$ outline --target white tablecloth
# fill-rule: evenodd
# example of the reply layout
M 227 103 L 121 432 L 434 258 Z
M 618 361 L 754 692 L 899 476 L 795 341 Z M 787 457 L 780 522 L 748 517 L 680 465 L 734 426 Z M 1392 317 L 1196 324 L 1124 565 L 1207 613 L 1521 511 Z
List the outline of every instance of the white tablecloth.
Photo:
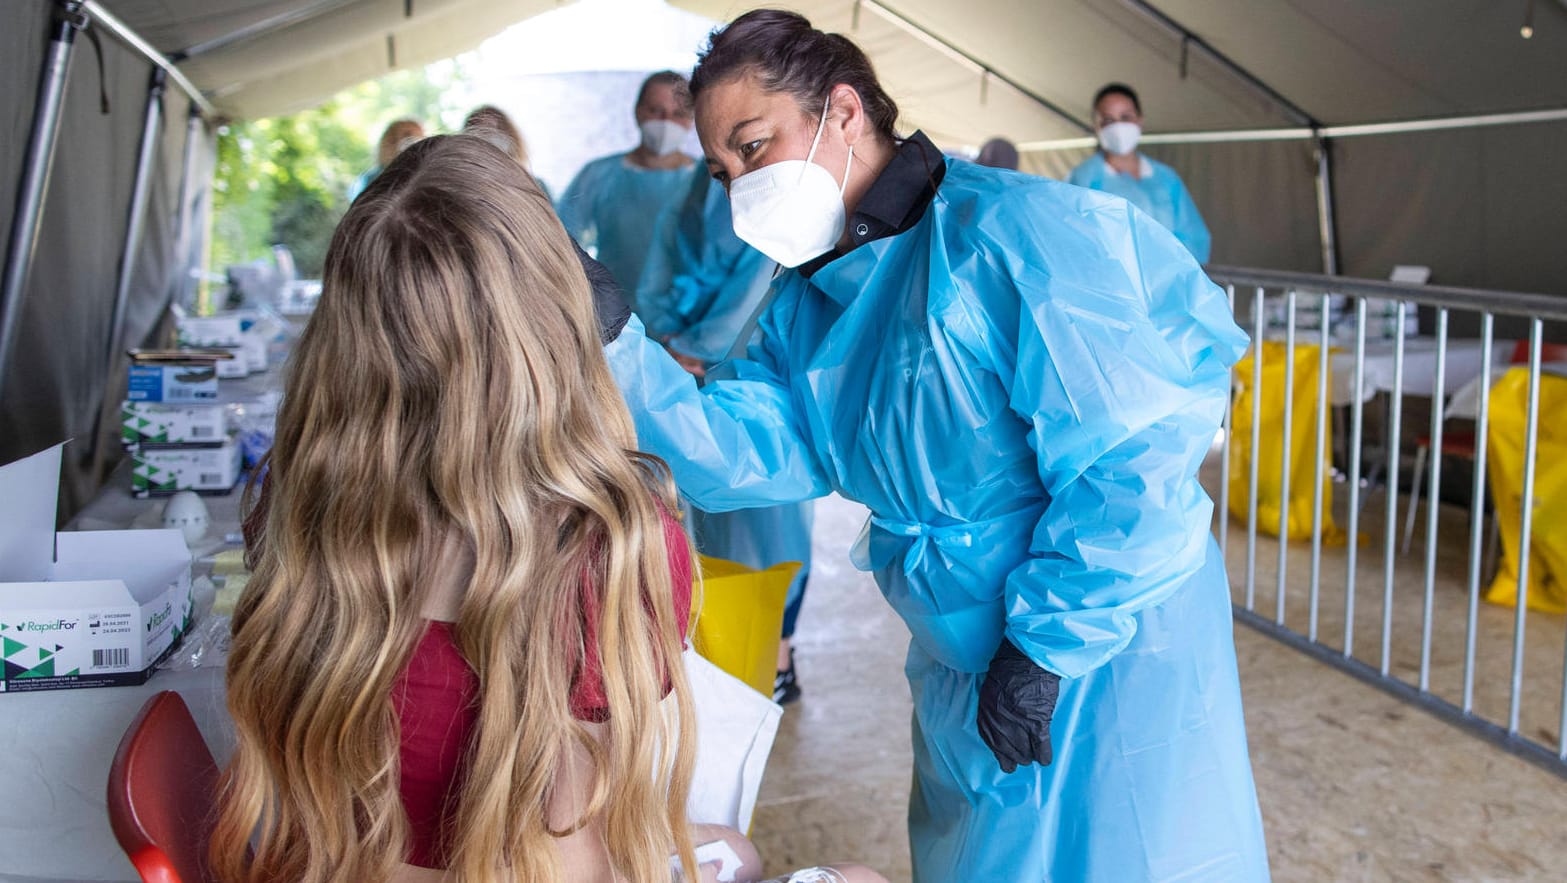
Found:
M 107 779 L 111 761 L 123 733 L 146 700 L 158 691 L 173 690 L 181 693 L 220 764 L 226 761 L 233 742 L 224 703 L 222 666 L 180 671 L 159 671 L 143 686 L 11 694 L 0 698 L 0 777 L 6 798 L 0 801 L 0 883 L 33 883 L 37 881 L 137 881 L 137 874 L 118 846 L 109 824 L 106 806 Z
M 221 660 L 207 667 L 181 670 L 160 669 L 142 686 L 17 693 L 0 696 L 0 847 L 0 883 L 55 883 L 59 881 L 138 881 L 137 874 L 118 846 L 106 816 L 107 773 L 122 735 L 145 701 L 160 690 L 181 692 L 220 766 L 232 751 L 233 737 L 226 710 Z M 96 497 L 72 520 L 72 529 L 118 529 L 158 525 L 164 500 L 132 498 L 129 492 L 128 458 Z M 198 556 L 226 546 L 223 535 L 237 530 L 240 488 L 228 495 L 205 498 L 213 525 L 206 540 L 195 544 Z M 210 610 L 211 599 L 198 590 L 197 611 Z M 192 639 L 203 631 L 199 619 L 181 651 L 190 651 Z M 196 563 L 192 575 L 210 573 L 210 564 Z
M 1412 337 L 1405 340 L 1403 390 L 1404 395 L 1431 397 L 1435 390 L 1437 354 L 1436 339 L 1427 337 Z M 1394 391 L 1394 341 L 1367 341 L 1364 361 L 1363 400 L 1368 400 L 1378 393 Z M 1450 393 L 1468 384 L 1480 375 L 1482 366 L 1480 340 L 1448 340 L 1445 376 L 1445 389 Z M 1354 400 L 1354 346 L 1336 342 L 1332 357 L 1331 401 L 1336 406 L 1351 405 Z M 1513 341 L 1496 341 L 1493 345 L 1493 366 L 1504 366 L 1513 349 Z M 1308 342 L 1297 338 L 1298 343 Z
M 1480 387 L 1480 378 L 1477 371 L 1475 376 L 1453 394 L 1445 414 L 1448 419 L 1476 419 L 1478 415 Z M 1543 363 L 1541 367 L 1542 375 L 1551 375 L 1567 377 L 1567 363 Z M 1500 380 L 1503 374 L 1510 368 L 1527 369 L 1527 365 L 1512 365 L 1504 364 L 1493 369 L 1491 378 L 1493 385 Z M 1542 419 L 1550 419 L 1547 415 L 1542 415 Z

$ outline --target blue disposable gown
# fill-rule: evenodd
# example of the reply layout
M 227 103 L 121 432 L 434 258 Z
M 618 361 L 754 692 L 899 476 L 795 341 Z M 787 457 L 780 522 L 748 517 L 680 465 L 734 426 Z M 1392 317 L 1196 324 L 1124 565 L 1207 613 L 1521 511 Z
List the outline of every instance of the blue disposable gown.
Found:
M 776 264 L 735 236 L 727 194 L 708 175 L 694 177 L 684 197 L 661 213 L 635 298 L 646 331 L 683 354 L 697 357 L 710 367 L 726 357 L 768 291 Z M 782 636 L 792 636 L 810 570 L 813 502 L 802 502 L 717 513 L 693 512 L 692 534 L 702 553 L 762 569 L 784 562 L 799 562 L 802 566 L 790 586 Z
M 668 343 L 681 353 L 715 364 L 728 356 L 739 334 L 768 290 L 777 265 L 734 235 L 728 197 L 709 175 L 693 177 L 686 194 L 661 213 L 634 297 L 638 314 L 650 335 Z
M 1150 173 L 1145 177 L 1136 177 L 1120 174 L 1109 166 L 1102 153 L 1097 152 L 1070 172 L 1069 183 L 1112 194 L 1128 200 L 1158 221 L 1173 233 L 1201 263 L 1207 264 L 1211 251 L 1211 235 L 1187 189 L 1178 174 L 1171 167 L 1138 154 L 1139 159 Z
M 1267 880 L 1269 871 L 1245 738 L 1225 571 L 1209 529 L 1213 505 L 1194 477 L 1225 410 L 1231 366 L 1247 346 L 1224 297 L 1172 235 L 1122 199 L 951 159 L 936 197 L 911 230 L 860 246 L 812 274 L 785 273 L 747 354 L 700 391 L 635 326 L 605 350 L 647 449 L 668 459 L 684 491 L 709 508 L 802 499 L 835 489 L 873 512 L 853 553 L 913 633 L 906 665 L 914 701 L 915 782 L 910 805 L 910 836 L 917 882 Z M 1003 635 L 1063 680 L 1053 725 L 1054 763 L 1003 774 L 975 727 L 978 685 Z
M 654 234 L 655 221 L 665 207 L 682 198 L 698 168 L 694 163 L 675 170 L 645 169 L 631 164 L 626 153 L 601 158 L 588 163 L 574 178 L 557 205 L 559 215 L 565 228 L 609 270 L 624 292 L 629 295 L 635 292 Z

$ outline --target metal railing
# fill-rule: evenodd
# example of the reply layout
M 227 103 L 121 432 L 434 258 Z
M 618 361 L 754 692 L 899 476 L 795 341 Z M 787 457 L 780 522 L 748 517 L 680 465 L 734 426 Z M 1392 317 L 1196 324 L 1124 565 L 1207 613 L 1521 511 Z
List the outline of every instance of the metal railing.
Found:
M 1209 267 L 1209 276 L 1227 289 L 1239 323 L 1250 329 L 1254 342 L 1275 339 L 1284 345 L 1283 407 L 1276 463 L 1261 463 L 1263 400 L 1279 390 L 1264 388 L 1264 347 L 1253 345 L 1250 375 L 1236 380 L 1250 386 L 1250 437 L 1233 440 L 1235 396 L 1225 417 L 1216 520 L 1222 550 L 1229 561 L 1233 482 L 1245 480 L 1245 570 L 1232 566 L 1236 619 L 1561 775 L 1567 776 L 1567 630 L 1560 615 L 1530 615 L 1529 596 L 1545 322 L 1567 320 L 1567 297 L 1403 284 L 1266 270 Z M 1497 316 L 1517 317 L 1527 324 L 1528 377 L 1521 500 L 1514 552 L 1518 569 L 1513 610 L 1481 605 L 1486 554 L 1488 436 L 1491 430 L 1491 393 L 1496 367 L 1495 320 Z M 1463 544 L 1442 542 L 1442 455 L 1450 385 L 1450 313 L 1478 317 L 1477 337 L 1460 341 L 1470 360 L 1478 348 L 1477 394 L 1468 530 Z M 1430 431 L 1421 441 L 1431 460 L 1425 488 L 1424 574 L 1418 590 L 1418 654 L 1394 625 L 1397 612 L 1413 616 L 1412 588 L 1399 548 L 1399 485 L 1405 398 L 1430 398 Z M 1552 684 L 1556 729 L 1521 727 L 1526 680 L 1526 648 L 1530 634 L 1550 635 L 1563 642 L 1545 666 L 1561 680 Z M 1313 457 L 1309 567 L 1292 572 L 1289 529 L 1292 463 L 1305 454 Z M 1297 388 L 1296 355 L 1303 329 L 1318 355 L 1311 451 L 1294 451 Z M 1413 336 L 1405 329 L 1411 303 L 1434 310 L 1433 336 L 1419 339 L 1430 377 L 1410 375 L 1407 356 Z M 1362 510 L 1381 495 L 1381 572 L 1362 573 Z M 1277 524 L 1259 524 L 1259 468 L 1278 468 L 1279 517 Z M 1274 530 L 1278 535 L 1271 616 L 1258 612 L 1259 591 L 1268 589 L 1259 572 L 1259 557 Z M 1366 460 L 1366 404 L 1376 399 L 1383 403 L 1380 456 Z M 1481 667 L 1499 672 L 1506 659 L 1505 711 L 1500 697 L 1476 691 Z M 1343 552 L 1325 550 L 1325 522 L 1339 510 L 1347 522 Z M 1368 344 L 1369 305 L 1384 307 L 1393 319 L 1386 338 Z M 1373 653 L 1357 653 L 1357 617 L 1381 632 Z M 1380 583 L 1380 618 L 1369 618 L 1368 602 L 1357 592 L 1369 578 Z M 1376 348 L 1381 369 L 1391 360 L 1391 374 L 1368 386 L 1368 345 Z M 1351 381 L 1336 404 L 1330 394 L 1330 370 L 1348 371 Z M 1243 476 L 1232 476 L 1232 443 L 1248 444 Z M 1347 506 L 1332 506 L 1326 498 L 1337 484 L 1348 488 Z M 1459 679 L 1447 692 L 1433 685 L 1433 670 Z M 1405 547 L 1416 517 L 1412 493 L 1406 513 Z M 1325 630 L 1324 617 L 1343 615 L 1340 629 Z M 1336 465 L 1331 435 L 1346 437 Z M 1333 409 L 1346 428 L 1331 434 Z M 1500 687 L 1500 678 L 1483 678 L 1480 687 Z M 1369 536 L 1366 553 L 1376 553 L 1376 536 Z M 1466 549 L 1466 568 L 1451 560 Z M 1491 513 L 1493 543 L 1499 513 Z M 1506 657 L 1481 650 L 1511 650 Z

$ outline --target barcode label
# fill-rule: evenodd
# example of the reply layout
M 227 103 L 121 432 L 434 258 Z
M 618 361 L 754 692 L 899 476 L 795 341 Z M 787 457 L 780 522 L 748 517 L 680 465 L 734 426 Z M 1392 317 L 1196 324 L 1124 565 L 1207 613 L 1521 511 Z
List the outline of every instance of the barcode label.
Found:
M 213 427 L 207 426 L 193 426 L 190 434 L 192 438 L 201 438 L 214 436 L 216 433 Z
M 92 651 L 92 668 L 118 668 L 127 666 L 129 662 L 129 648 L 114 648 L 112 649 L 97 649 Z
M 205 486 L 219 485 L 222 481 L 222 475 L 219 473 L 202 473 L 199 478 L 199 484 Z

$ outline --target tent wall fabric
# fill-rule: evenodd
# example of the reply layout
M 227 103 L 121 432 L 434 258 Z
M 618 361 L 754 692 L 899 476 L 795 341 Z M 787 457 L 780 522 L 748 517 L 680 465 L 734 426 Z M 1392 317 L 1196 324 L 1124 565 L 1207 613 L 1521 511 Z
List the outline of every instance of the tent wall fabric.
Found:
M 100 409 L 117 406 L 124 381 L 124 358 L 109 361 L 110 325 L 152 69 L 151 64 L 112 39 L 103 38 L 103 80 L 111 112 L 101 113 L 99 66 L 87 37 L 80 35 L 72 58 L 52 175 L 45 196 L 35 257 L 19 315 L 19 327 L 0 401 L 0 463 L 10 461 L 71 437 L 62 471 L 61 514 L 66 518 L 93 494 L 118 458 L 117 410 L 100 419 Z M 122 341 L 127 347 L 145 342 L 162 319 L 168 295 L 184 276 L 184 265 L 175 267 L 179 185 L 183 173 L 189 99 L 171 88 L 163 96 L 163 118 L 152 163 L 146 210 L 127 300 Z M 50 3 L 20 3 L 5 32 L 4 68 L 15 87 L 3 100 L 5 117 L 21 122 L 0 134 L 0 153 L 9 182 L 20 177 L 51 16 Z M 212 141 L 204 135 L 204 152 L 211 153 Z
M 903 109 L 905 128 L 922 128 L 946 149 L 970 148 L 997 134 L 1025 143 L 1083 136 L 1094 90 L 1109 80 L 1127 81 L 1141 92 L 1150 132 L 1227 131 L 1338 125 L 1567 108 L 1567 2 L 1535 3 L 1533 39 L 1520 39 L 1521 6 L 1480 0 L 1315 4 L 1284 0 L 803 0 L 781 3 L 862 44 Z M 1427 263 L 1441 284 L 1566 293 L 1567 256 L 1557 240 L 1567 225 L 1567 181 L 1558 159 L 1567 124 L 1557 123 L 1336 140 L 1330 143 L 1340 271 L 1381 278 L 1394 263 Z M 17 347 L 2 372 L 22 367 L 18 381 L 0 388 L 0 461 L 94 429 L 103 399 L 120 381 L 106 362 L 110 319 L 150 68 L 144 58 L 106 37 L 104 71 L 113 113 L 98 114 L 98 65 L 85 39 L 76 45 L 56 162 Z M 361 80 L 454 55 L 511 24 L 559 4 L 546 0 L 96 0 L 189 76 L 223 117 L 252 118 L 299 110 Z M 1307 141 L 1149 146 L 1148 153 L 1180 170 L 1214 233 L 1216 262 L 1301 270 L 1321 269 L 1314 143 Z M 126 311 L 126 343 L 142 340 L 185 275 L 189 239 L 210 185 L 212 137 L 197 126 L 199 178 L 186 207 L 176 206 L 185 159 L 187 98 L 172 86 L 166 93 L 146 217 Z M 0 29 L 0 68 L 13 86 L 0 99 L 0 170 L 17 182 L 28 135 L 53 0 L 3 0 L 7 27 Z M 62 513 L 90 491 L 109 463 L 68 465 Z M 722 21 L 760 4 L 720 0 L 672 0 L 672 5 Z M 1060 176 L 1083 154 L 1024 151 L 1025 169 Z
M 1202 145 L 1166 145 L 1145 147 L 1146 154 L 1179 170 L 1215 236 L 1211 263 L 1229 266 L 1265 267 L 1310 272 L 1321 272 L 1314 173 L 1316 166 L 1311 145 L 1300 142 L 1256 142 Z M 1089 149 L 1022 153 L 1021 169 L 1063 181 L 1074 167 L 1090 155 Z

